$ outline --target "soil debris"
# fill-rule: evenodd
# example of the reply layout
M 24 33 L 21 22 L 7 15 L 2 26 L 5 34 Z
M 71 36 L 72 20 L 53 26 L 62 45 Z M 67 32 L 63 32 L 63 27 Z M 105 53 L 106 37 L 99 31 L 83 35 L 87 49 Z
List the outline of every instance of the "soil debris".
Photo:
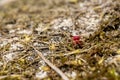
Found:
M 120 80 L 120 22 L 120 0 L 36 0 L 0 0 L 0 79 L 3 80 L 61 80 L 116 80 Z

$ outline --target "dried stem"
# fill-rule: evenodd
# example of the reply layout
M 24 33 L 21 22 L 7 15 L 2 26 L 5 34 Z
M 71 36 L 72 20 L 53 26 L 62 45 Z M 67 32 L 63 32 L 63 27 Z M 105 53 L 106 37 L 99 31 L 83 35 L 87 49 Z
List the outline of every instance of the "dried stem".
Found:
M 30 45 L 29 46 L 33 48 L 42 59 L 54 70 L 64 79 L 62 80 L 69 80 L 67 76 L 58 68 L 54 65 L 48 60 L 44 57 L 42 53 L 35 48 L 34 46 Z

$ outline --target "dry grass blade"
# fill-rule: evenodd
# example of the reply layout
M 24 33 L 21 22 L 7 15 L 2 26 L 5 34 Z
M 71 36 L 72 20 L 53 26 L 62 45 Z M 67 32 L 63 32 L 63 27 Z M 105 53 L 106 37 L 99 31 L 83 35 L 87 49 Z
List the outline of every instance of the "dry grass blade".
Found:
M 23 76 L 16 74 L 14 74 L 12 75 L 0 76 L 0 80 L 2 80 L 3 78 L 3 80 L 8 77 L 14 78 L 18 79 L 17 78 L 19 79 Z

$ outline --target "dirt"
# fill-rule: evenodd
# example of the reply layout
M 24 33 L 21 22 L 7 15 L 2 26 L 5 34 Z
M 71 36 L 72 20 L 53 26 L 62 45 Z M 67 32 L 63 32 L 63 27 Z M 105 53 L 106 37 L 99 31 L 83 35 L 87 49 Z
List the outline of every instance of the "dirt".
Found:
M 0 0 L 0 58 L 0 79 L 3 80 L 62 80 L 61 76 L 46 63 L 36 52 L 30 45 L 31 45 L 42 53 L 46 59 L 47 59 L 54 65 L 58 68 L 67 76 L 69 80 L 120 80 L 120 22 L 120 1 L 118 0 L 60 0 L 14 0 L 8 3 L 7 0 Z

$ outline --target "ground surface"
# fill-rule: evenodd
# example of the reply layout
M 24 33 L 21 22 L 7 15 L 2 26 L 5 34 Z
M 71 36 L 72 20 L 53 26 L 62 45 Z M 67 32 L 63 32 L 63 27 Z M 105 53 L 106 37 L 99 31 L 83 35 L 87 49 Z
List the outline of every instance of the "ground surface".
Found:
M 64 73 L 64 75 L 71 80 L 120 80 L 120 22 L 120 0 L 17 0 L 7 0 L 0 0 L 0 79 L 5 80 L 58 80 L 62 80 L 61 75 L 47 64 L 41 56 L 35 51 L 35 49 L 39 50 L 46 59 L 47 59 Z M 79 43 L 75 44 L 72 38 L 75 35 L 79 35 L 80 37 Z

